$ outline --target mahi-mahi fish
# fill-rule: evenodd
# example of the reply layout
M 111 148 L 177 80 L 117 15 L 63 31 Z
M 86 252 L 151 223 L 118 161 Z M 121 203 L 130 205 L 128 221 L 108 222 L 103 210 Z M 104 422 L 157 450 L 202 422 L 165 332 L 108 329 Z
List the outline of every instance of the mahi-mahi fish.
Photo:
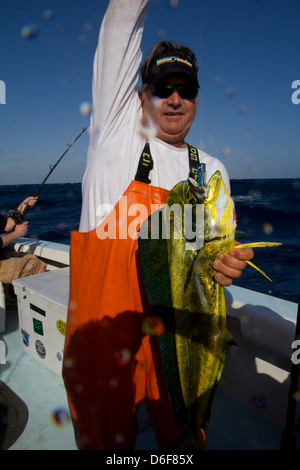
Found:
M 151 339 L 159 344 L 164 379 L 167 386 L 170 402 L 174 417 L 178 425 L 187 425 L 189 436 L 196 436 L 201 439 L 202 431 L 208 423 L 214 392 L 219 381 L 226 357 L 229 336 L 226 327 L 226 309 L 223 289 L 214 279 L 216 272 L 213 267 L 213 262 L 223 253 L 229 253 L 233 247 L 277 246 L 281 244 L 260 242 L 243 245 L 235 245 L 236 225 L 234 203 L 223 181 L 221 174 L 218 170 L 206 184 L 197 185 L 191 178 L 177 184 L 169 193 L 164 207 L 150 216 L 142 226 L 139 235 L 139 257 L 144 287 L 152 316 L 161 319 L 164 325 L 163 331 Z

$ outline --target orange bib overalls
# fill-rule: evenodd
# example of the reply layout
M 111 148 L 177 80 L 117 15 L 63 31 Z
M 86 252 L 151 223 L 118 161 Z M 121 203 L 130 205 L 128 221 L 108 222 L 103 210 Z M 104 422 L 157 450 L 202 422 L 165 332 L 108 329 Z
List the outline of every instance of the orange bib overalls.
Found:
M 128 209 L 138 203 L 147 209 L 149 216 L 153 210 L 153 205 L 157 209 L 165 203 L 168 191 L 161 188 L 150 186 L 148 178 L 132 181 L 123 196 L 99 227 L 87 233 L 72 232 L 70 254 L 70 291 L 63 368 L 63 375 L 78 448 L 98 450 L 117 450 L 134 449 L 137 432 L 137 409 L 145 397 L 152 426 L 160 449 L 167 449 L 181 433 L 184 429 L 177 426 L 173 418 L 166 387 L 161 378 L 162 374 L 155 372 L 161 368 L 159 354 L 150 345 L 149 337 L 143 326 L 144 311 L 143 294 L 139 280 L 139 268 L 137 260 L 137 250 L 138 246 L 136 233 L 143 220 L 137 225 L 137 215 L 124 210 L 126 203 Z M 148 172 L 146 146 L 140 160 L 139 168 Z M 111 227 L 115 228 L 115 237 L 99 238 L 100 233 L 109 232 Z M 127 235 L 131 226 L 135 227 L 135 237 Z

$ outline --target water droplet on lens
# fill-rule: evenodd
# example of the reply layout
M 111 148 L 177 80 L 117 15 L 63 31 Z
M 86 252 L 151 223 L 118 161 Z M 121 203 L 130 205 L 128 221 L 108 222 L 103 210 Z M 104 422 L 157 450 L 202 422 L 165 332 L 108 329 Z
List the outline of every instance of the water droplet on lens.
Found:
M 62 221 L 63 222 L 58 223 L 57 228 L 59 231 L 63 231 L 67 229 L 68 225 L 67 223 Z
M 298 402 L 300 402 L 300 390 L 298 390 L 294 392 L 293 395 L 293 399 Z
M 84 388 L 82 384 L 77 384 L 75 387 L 75 391 L 76 393 L 81 394 L 83 392 Z
M 242 136 L 242 140 L 245 142 L 249 142 L 251 139 L 251 135 L 247 133 L 244 133 Z
M 35 23 L 30 23 L 28 24 L 23 26 L 23 27 L 21 30 L 21 36 L 25 39 L 31 40 L 36 38 L 39 34 L 40 33 L 40 29 L 38 25 Z
M 84 33 L 80 33 L 82 34 L 79 34 L 78 38 L 78 42 L 82 43 L 86 42 L 86 35 Z
M 249 171 L 253 174 L 256 174 L 258 170 L 257 166 L 256 165 L 252 165 L 249 167 Z
M 118 385 L 118 380 L 116 378 L 112 378 L 109 383 L 110 383 L 111 388 L 116 388 Z
M 122 348 L 121 350 L 117 351 L 116 350 L 115 358 L 118 364 L 123 366 L 128 364 L 129 363 L 131 358 L 131 354 L 129 350 L 126 348 Z
M 44 11 L 43 16 L 45 19 L 49 19 L 53 18 L 54 14 L 54 12 L 50 9 L 48 9 Z
M 124 440 L 124 435 L 120 432 L 115 435 L 115 439 L 116 443 L 120 445 L 121 444 L 123 444 Z
M 91 104 L 87 101 L 85 101 L 80 104 L 79 109 L 82 116 L 87 117 L 90 115 L 91 109 Z
M 179 4 L 179 0 L 169 0 L 169 6 L 171 9 L 175 9 L 177 8 Z
M 72 358 L 66 358 L 65 356 L 64 361 L 64 369 L 70 369 L 72 368 L 74 363 Z
M 70 299 L 68 306 L 69 310 L 72 311 L 76 310 L 77 306 L 77 303 L 75 301 L 71 300 Z
M 70 422 L 70 415 L 68 410 L 64 408 L 58 408 L 54 410 L 52 414 L 52 421 L 56 426 L 60 427 L 64 426 Z
M 165 329 L 165 326 L 163 320 L 155 317 L 146 317 L 143 321 L 141 326 L 142 332 L 150 336 L 157 336 L 161 334 L 162 334 Z
M 222 82 L 223 79 L 222 78 L 220 75 L 215 75 L 214 78 L 214 82 L 218 84 Z
M 91 31 L 93 27 L 91 23 L 90 22 L 86 22 L 84 25 L 84 30 L 88 32 L 89 31 Z
M 227 97 L 229 98 L 233 98 L 235 97 L 237 93 L 235 89 L 231 87 L 229 88 L 227 88 L 226 93 Z
M 225 146 L 224 146 L 222 147 L 221 147 L 220 151 L 221 155 L 226 156 L 224 157 L 229 157 L 231 153 L 231 151 L 229 147 Z
M 166 37 L 167 33 L 165 29 L 162 29 L 158 30 L 158 37 L 162 39 L 162 38 Z
M 268 235 L 272 233 L 273 231 L 273 227 L 269 222 L 268 224 L 267 222 L 263 224 L 262 229 L 263 227 L 263 232 Z
M 247 111 L 247 107 L 244 105 L 240 105 L 238 108 L 238 112 L 241 114 L 245 114 Z

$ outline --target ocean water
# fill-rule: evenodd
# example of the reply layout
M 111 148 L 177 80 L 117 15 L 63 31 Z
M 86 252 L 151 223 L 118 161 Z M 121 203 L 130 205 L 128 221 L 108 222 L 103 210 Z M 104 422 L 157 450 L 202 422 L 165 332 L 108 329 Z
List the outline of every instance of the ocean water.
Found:
M 274 248 L 256 248 L 253 262 L 272 279 L 272 283 L 251 267 L 247 267 L 240 279 L 233 281 L 236 285 L 295 302 L 299 301 L 300 269 L 300 179 L 250 179 L 248 180 L 231 180 L 232 194 L 236 208 L 239 234 L 236 239 L 242 243 L 254 241 L 274 241 L 282 243 L 282 246 Z M 27 236 L 43 240 L 48 240 L 68 244 L 70 243 L 70 231 L 78 229 L 81 209 L 81 186 L 79 182 L 75 184 L 45 184 L 40 193 L 38 203 L 25 215 L 29 223 L 29 231 Z M 0 187 L 1 202 L 0 211 L 7 215 L 9 210 L 16 208 L 21 201 L 34 193 L 39 185 L 8 185 Z

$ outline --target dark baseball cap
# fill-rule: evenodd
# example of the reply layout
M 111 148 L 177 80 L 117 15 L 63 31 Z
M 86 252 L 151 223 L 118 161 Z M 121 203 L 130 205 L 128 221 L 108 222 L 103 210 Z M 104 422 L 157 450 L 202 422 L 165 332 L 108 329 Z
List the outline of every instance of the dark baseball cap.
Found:
M 198 79 L 197 74 L 197 68 L 184 53 L 170 50 L 154 57 L 153 57 L 147 69 L 143 71 L 142 76 L 142 84 L 146 83 L 148 85 L 152 85 L 163 78 L 169 75 L 174 74 L 179 74 L 186 77 L 193 82 L 193 84 L 199 87 Z

